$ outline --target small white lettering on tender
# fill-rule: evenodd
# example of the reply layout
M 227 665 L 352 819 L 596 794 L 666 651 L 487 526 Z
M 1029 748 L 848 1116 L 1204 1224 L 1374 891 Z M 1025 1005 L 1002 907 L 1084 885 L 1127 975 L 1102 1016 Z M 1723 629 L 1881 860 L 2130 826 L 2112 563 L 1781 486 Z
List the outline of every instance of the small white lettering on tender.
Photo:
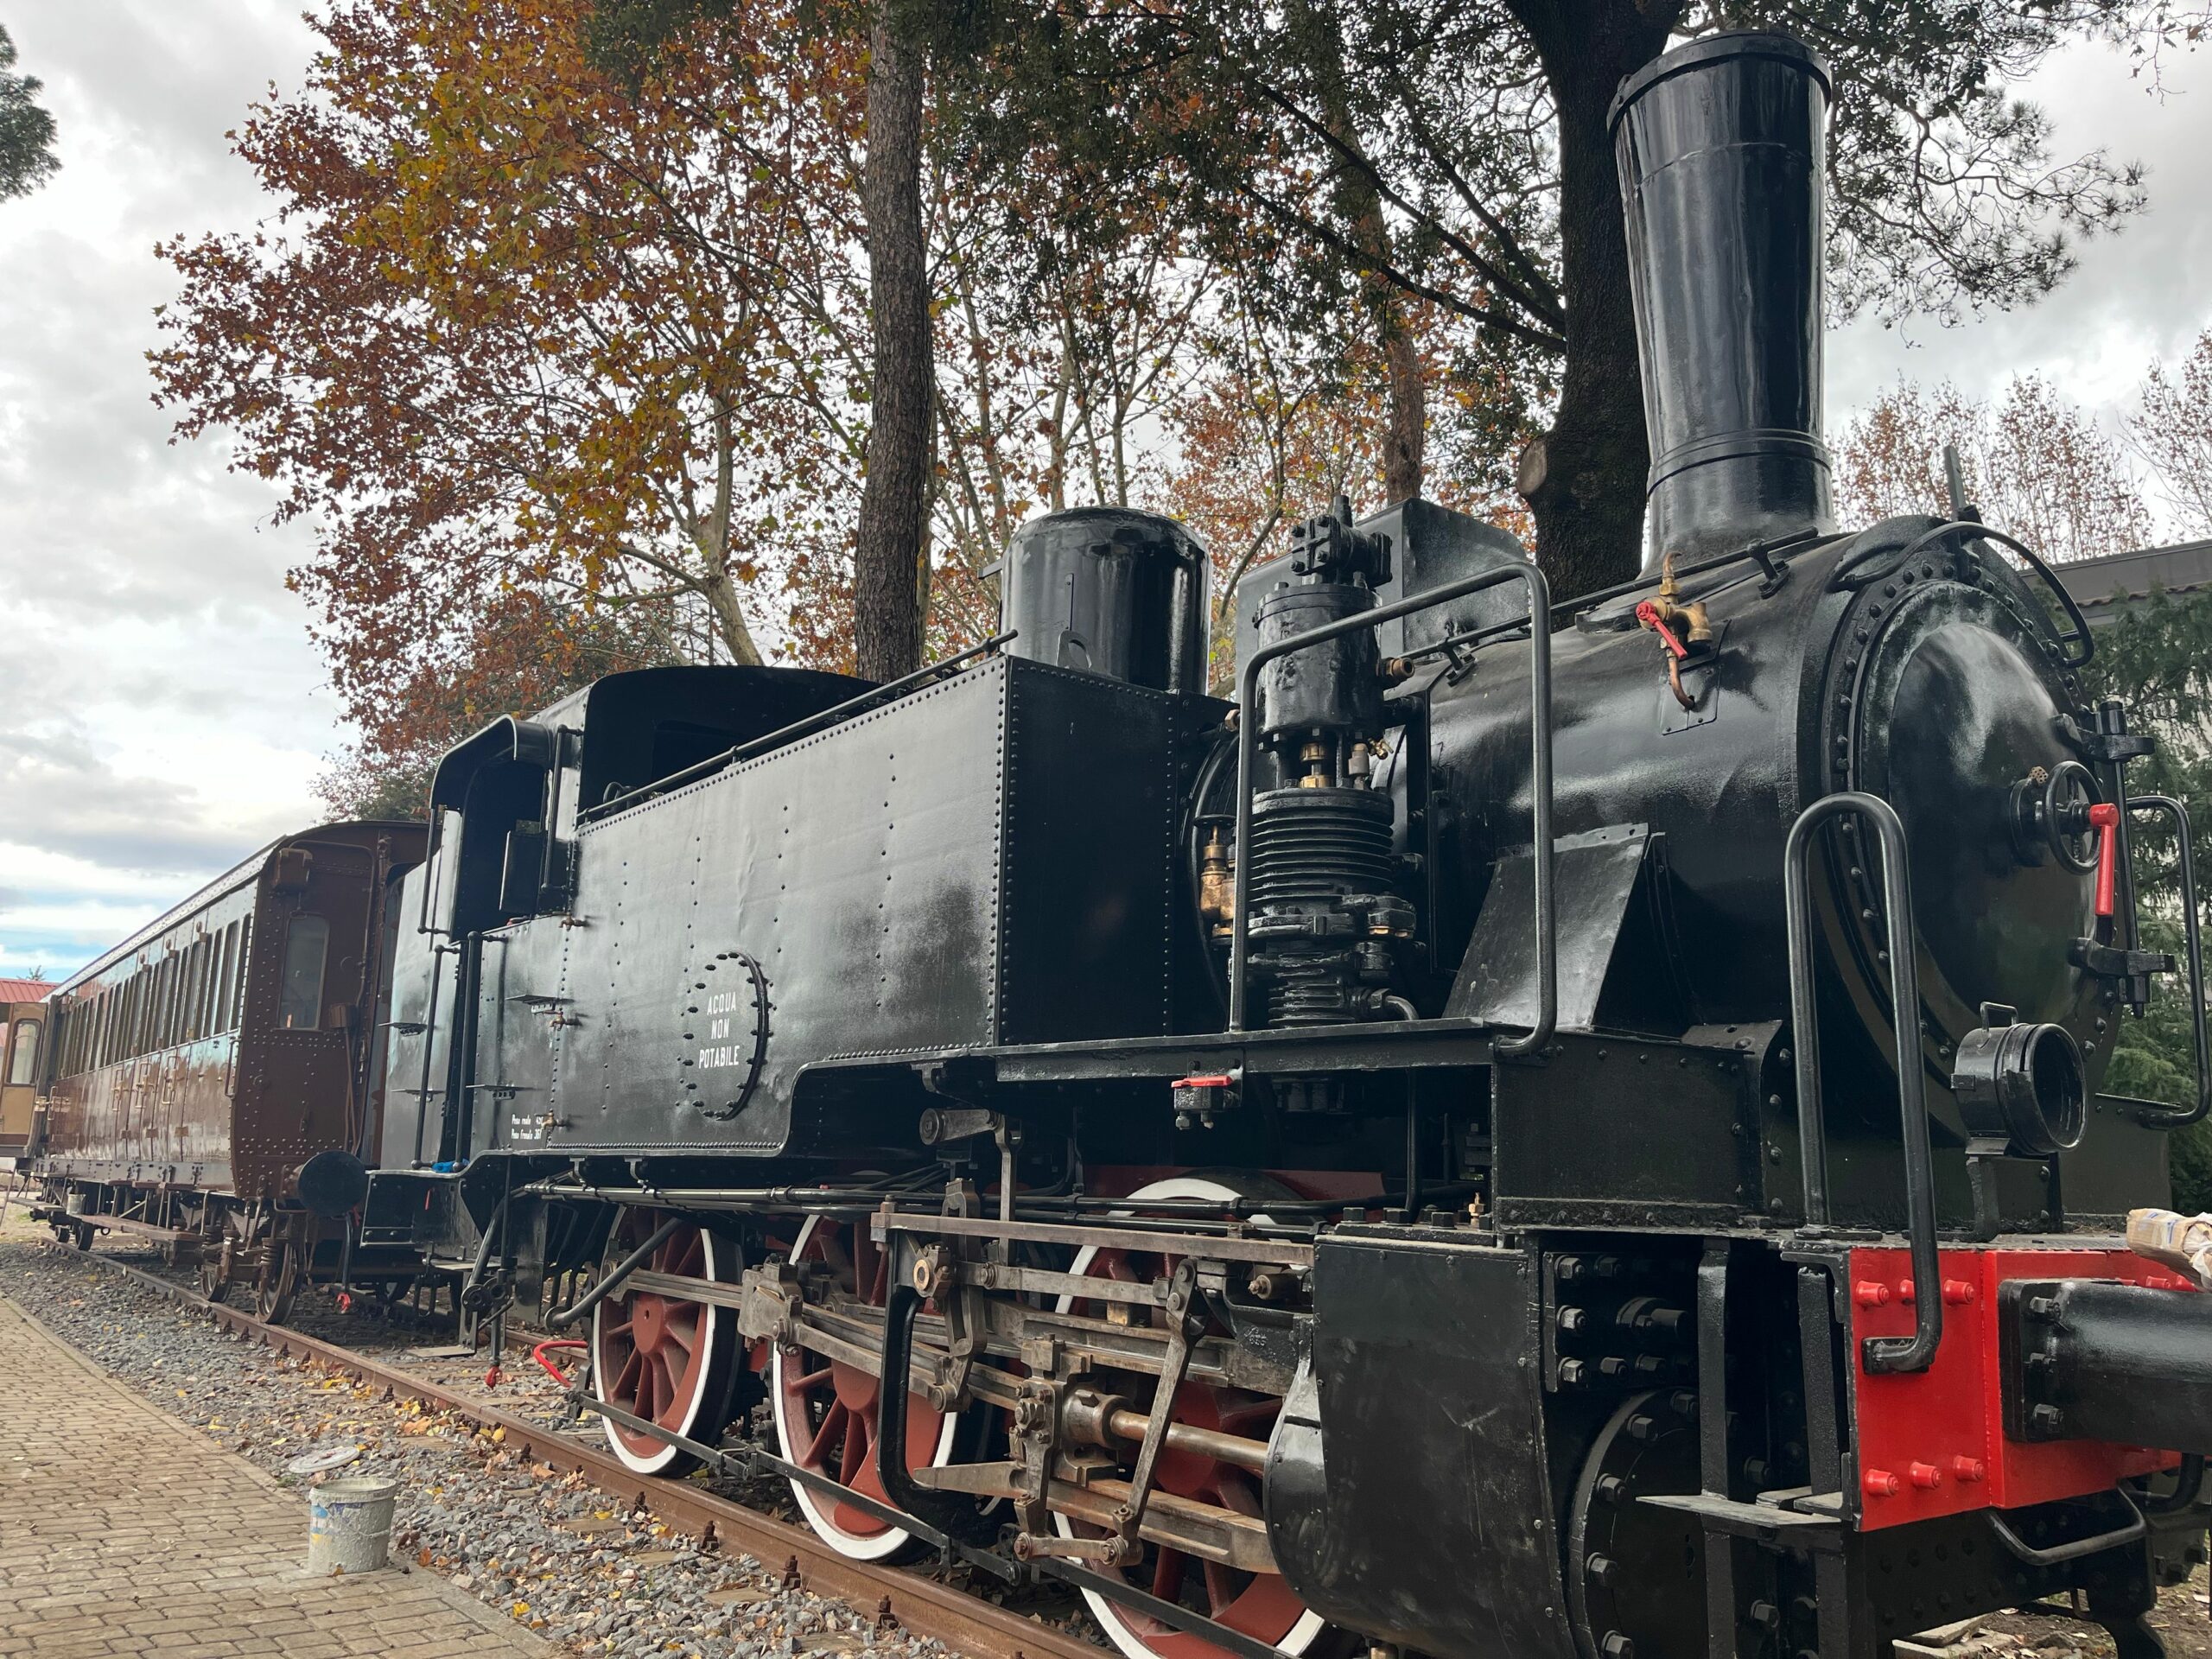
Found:
M 721 991 L 709 996 L 702 1010 L 708 1018 L 707 1042 L 699 1049 L 695 1064 L 703 1069 L 729 1068 L 750 1064 L 752 1052 L 751 1043 L 733 1043 L 733 1020 L 728 1017 L 751 1001 L 741 991 Z

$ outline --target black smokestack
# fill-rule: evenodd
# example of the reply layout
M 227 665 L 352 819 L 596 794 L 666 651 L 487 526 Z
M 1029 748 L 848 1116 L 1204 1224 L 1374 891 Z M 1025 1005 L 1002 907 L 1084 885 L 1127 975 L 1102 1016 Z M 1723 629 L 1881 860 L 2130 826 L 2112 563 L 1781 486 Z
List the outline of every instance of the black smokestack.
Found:
M 1668 53 L 1624 82 L 1611 115 L 1622 187 L 1650 449 L 1647 570 L 1669 551 L 1686 560 L 1815 529 L 1834 530 L 1829 456 L 1821 440 L 1825 116 L 1831 79 L 1825 62 L 1806 45 L 1778 34 L 1730 33 L 1700 40 Z

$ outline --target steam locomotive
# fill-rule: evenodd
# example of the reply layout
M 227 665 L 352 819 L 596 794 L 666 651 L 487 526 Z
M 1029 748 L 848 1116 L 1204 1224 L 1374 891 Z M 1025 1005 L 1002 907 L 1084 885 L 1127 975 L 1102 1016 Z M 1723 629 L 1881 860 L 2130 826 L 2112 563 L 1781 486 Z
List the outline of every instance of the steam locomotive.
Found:
M 382 1154 L 362 1214 L 363 1247 L 426 1251 L 493 1334 L 517 1303 L 591 1335 L 590 1409 L 641 1472 L 731 1459 L 785 1476 L 813 1528 L 856 1558 L 922 1551 L 1074 1584 L 1130 1657 L 1376 1649 L 1533 1659 L 1886 1655 L 1892 1640 L 1975 1612 L 2080 1592 L 2129 1659 L 2164 1650 L 2143 1617 L 2161 1580 L 2201 1558 L 2212 1417 L 2212 1298 L 2120 1236 L 2130 1209 L 2166 1201 L 2165 1136 L 2207 1109 L 2194 892 L 2185 972 L 2199 1021 L 2198 1097 L 2173 1108 L 2100 1093 L 2119 1026 L 2177 963 L 2142 944 L 2130 829 L 2179 807 L 2126 787 L 2148 741 L 2082 693 L 2087 627 L 2033 554 L 1968 514 L 1838 529 L 1820 430 L 1825 66 L 1794 40 L 1734 33 L 1674 50 L 1624 84 L 1614 108 L 1652 445 L 1647 567 L 1634 582 L 1560 607 L 1510 537 L 1427 501 L 1318 516 L 1238 591 L 1238 697 L 1205 694 L 1206 560 L 1188 532 L 1143 512 L 1087 509 L 1036 520 L 1007 551 L 997 639 L 892 685 L 764 667 L 622 674 L 467 740 L 437 769 L 430 857 L 404 881 Z

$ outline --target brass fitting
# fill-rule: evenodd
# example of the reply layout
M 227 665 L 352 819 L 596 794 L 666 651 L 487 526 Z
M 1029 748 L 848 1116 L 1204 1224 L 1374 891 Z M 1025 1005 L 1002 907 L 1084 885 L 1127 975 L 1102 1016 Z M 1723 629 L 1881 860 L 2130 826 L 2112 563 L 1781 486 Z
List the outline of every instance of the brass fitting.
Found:
M 1670 627 L 1677 627 L 1688 645 L 1694 647 L 1712 644 L 1713 634 L 1704 601 L 1700 600 L 1684 605 L 1677 602 L 1678 587 L 1672 553 L 1668 554 L 1663 563 L 1659 592 L 1651 602 L 1659 620 Z
M 1202 918 L 1219 937 L 1231 931 L 1235 909 L 1234 877 L 1228 859 L 1223 827 L 1216 825 L 1210 830 L 1207 843 L 1202 855 L 1198 896 Z

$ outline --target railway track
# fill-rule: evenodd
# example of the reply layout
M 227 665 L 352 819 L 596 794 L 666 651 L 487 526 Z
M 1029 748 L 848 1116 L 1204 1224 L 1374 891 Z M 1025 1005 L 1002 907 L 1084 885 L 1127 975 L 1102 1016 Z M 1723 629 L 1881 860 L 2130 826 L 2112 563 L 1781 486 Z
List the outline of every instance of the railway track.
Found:
M 825 1547 L 810 1533 L 683 1481 L 638 1475 L 608 1452 L 579 1438 L 498 1409 L 444 1384 L 322 1339 L 262 1321 L 245 1311 L 205 1300 L 193 1290 L 135 1265 L 103 1256 L 99 1264 L 179 1302 L 202 1310 L 224 1327 L 259 1341 L 276 1354 L 309 1360 L 384 1389 L 393 1402 L 417 1401 L 482 1427 L 505 1431 L 505 1444 L 563 1473 L 577 1473 L 609 1495 L 648 1510 L 661 1522 L 713 1548 L 750 1554 L 768 1564 L 781 1560 L 806 1588 L 894 1620 L 909 1632 L 934 1638 L 971 1659 L 1100 1659 L 1103 1649 L 910 1570 L 851 1560 Z

